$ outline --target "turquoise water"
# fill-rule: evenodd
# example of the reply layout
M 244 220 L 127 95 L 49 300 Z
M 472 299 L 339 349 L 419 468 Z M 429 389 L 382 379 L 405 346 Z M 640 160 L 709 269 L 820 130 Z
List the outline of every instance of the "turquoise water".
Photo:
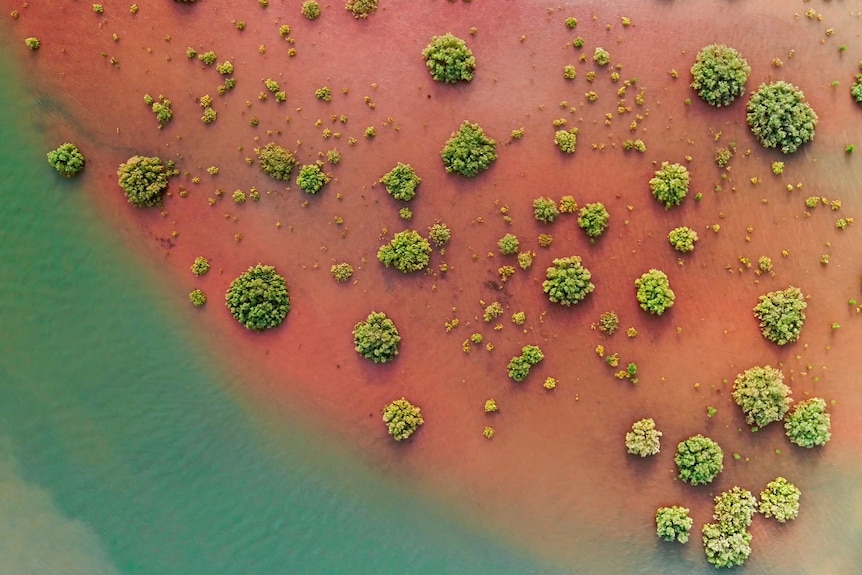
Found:
M 178 319 L 186 312 L 161 303 L 161 286 L 115 239 L 86 202 L 78 184 L 60 179 L 45 162 L 45 143 L 34 128 L 40 110 L 14 81 L 0 85 L 0 192 L 2 199 L 0 290 L 0 322 L 4 326 L 0 375 L 0 574 L 101 574 L 428 573 L 541 573 L 542 568 L 455 522 L 344 453 L 335 451 L 297 426 L 254 419 L 240 400 L 230 396 L 231 383 Z M 6 80 L 15 76 L 8 63 L 0 58 L 0 72 Z

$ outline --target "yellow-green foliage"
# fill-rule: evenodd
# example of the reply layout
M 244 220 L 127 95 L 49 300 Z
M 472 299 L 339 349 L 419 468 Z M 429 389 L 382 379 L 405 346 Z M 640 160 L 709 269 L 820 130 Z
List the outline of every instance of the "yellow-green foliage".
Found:
M 779 345 L 795 342 L 799 337 L 806 318 L 804 311 L 808 306 L 804 296 L 799 288 L 791 286 L 783 290 L 773 291 L 760 296 L 758 304 L 754 308 L 754 315 L 759 321 L 762 334 L 767 339 Z
M 451 32 L 441 36 L 433 36 L 430 43 L 423 49 L 422 54 L 432 78 L 438 82 L 453 83 L 472 80 L 476 62 L 472 52 L 463 40 L 451 34 Z
M 729 105 L 738 97 L 745 93 L 745 84 L 751 69 L 747 62 L 735 49 L 723 44 L 712 44 L 705 47 L 698 53 L 695 63 L 691 69 L 693 80 L 691 85 L 702 99 L 712 106 L 720 107 Z
M 657 536 L 666 541 L 677 541 L 684 544 L 689 540 L 689 536 L 693 521 L 689 514 L 689 509 L 681 506 L 659 507 L 656 512 L 656 520 Z
M 723 468 L 723 451 L 717 443 L 708 437 L 698 434 L 678 444 L 677 452 L 674 459 L 679 471 L 680 479 L 692 485 L 710 484 Z
M 353 332 L 355 349 L 361 356 L 376 363 L 386 363 L 394 359 L 398 355 L 401 338 L 395 324 L 385 313 L 372 311 L 365 320 L 358 322 L 355 326 Z
M 479 125 L 464 121 L 457 132 L 453 132 L 441 151 L 441 157 L 445 168 L 448 173 L 455 173 L 468 177 L 473 177 L 487 169 L 497 159 L 496 142 L 487 136 Z
M 780 149 L 783 154 L 793 153 L 803 144 L 814 138 L 818 116 L 807 102 L 802 91 L 794 85 L 784 81 L 778 81 L 768 84 L 762 84 L 751 96 L 746 109 L 746 118 L 751 131 L 764 147 Z
M 159 157 L 133 156 L 119 166 L 117 173 L 119 179 L 118 183 L 123 190 L 130 204 L 140 207 L 154 206 L 160 204 L 163 195 L 168 185 L 169 170 Z
M 331 179 L 329 175 L 322 169 L 323 163 L 319 161 L 312 164 L 308 164 L 301 166 L 296 181 L 297 185 L 305 192 L 313 195 L 318 193 Z
M 693 251 L 698 238 L 697 234 L 693 229 L 683 226 L 675 228 L 668 233 L 668 240 L 671 246 L 676 250 L 682 253 L 688 253 Z
M 289 180 L 293 169 L 296 165 L 296 161 L 293 154 L 283 147 L 273 142 L 270 142 L 263 147 L 255 149 L 261 169 L 276 180 L 285 181 Z
M 626 433 L 625 438 L 625 442 L 628 453 L 645 457 L 658 454 L 660 451 L 660 439 L 662 432 L 656 429 L 655 423 L 652 418 L 644 418 L 633 423 L 631 431 Z
M 650 269 L 634 282 L 637 290 L 636 295 L 638 301 L 642 309 L 656 315 L 661 315 L 674 304 L 675 294 L 670 287 L 667 275 L 662 271 L 655 269 Z
M 609 225 L 609 214 L 603 203 L 599 202 L 587 204 L 581 208 L 579 212 L 578 223 L 579 227 L 583 230 L 591 240 L 594 240 L 602 235 Z
M 577 137 L 579 132 L 578 128 L 572 128 L 569 130 L 559 130 L 555 132 L 554 142 L 562 152 L 569 154 L 574 153 L 576 149 Z
M 364 19 L 375 12 L 377 8 L 378 0 L 347 0 L 345 6 L 346 10 L 352 13 L 355 18 L 360 19 Z
M 387 427 L 389 433 L 395 440 L 400 441 L 407 439 L 425 422 L 421 415 L 421 410 L 418 406 L 414 405 L 403 397 L 396 400 L 384 407 L 382 414 L 382 418 Z
M 686 167 L 676 163 L 671 164 L 667 162 L 663 162 L 660 169 L 655 172 L 655 176 L 649 182 L 652 193 L 655 198 L 664 205 L 666 209 L 680 205 L 688 193 L 690 178 L 689 173 Z
M 421 178 L 416 173 L 410 164 L 406 164 L 399 162 L 388 173 L 381 177 L 380 182 L 384 184 L 387 191 L 393 198 L 404 201 L 409 201 L 415 197 L 417 188 L 421 182 Z
M 425 268 L 429 264 L 431 248 L 429 242 L 414 230 L 405 230 L 396 234 L 390 243 L 380 247 L 377 254 L 378 259 L 387 267 L 394 267 L 404 273 L 416 272 Z
M 825 445 L 831 438 L 831 417 L 826 411 L 826 402 L 822 398 L 814 397 L 797 404 L 785 420 L 785 432 L 789 440 L 796 445 L 807 448 Z
M 194 261 L 191 267 L 192 273 L 196 276 L 201 276 L 207 273 L 210 269 L 210 264 L 206 257 L 198 256 Z
M 342 283 L 348 281 L 353 275 L 354 271 L 351 265 L 345 262 L 332 265 L 330 271 L 336 282 Z
M 744 413 L 748 424 L 760 428 L 774 421 L 781 421 L 789 409 L 792 401 L 790 397 L 791 389 L 784 382 L 784 377 L 781 371 L 770 366 L 755 366 L 739 374 L 734 383 L 733 397 Z
M 576 304 L 586 298 L 586 296 L 594 291 L 595 287 L 591 280 L 591 272 L 582 264 L 580 256 L 570 256 L 572 257 L 553 259 L 553 267 L 548 267 L 546 271 L 546 280 L 542 283 L 543 290 L 548 296 L 550 301 L 567 307 Z
M 775 480 L 769 482 L 766 487 L 760 494 L 759 511 L 767 518 L 773 517 L 780 523 L 795 519 L 798 515 L 799 511 L 799 502 L 801 491 L 793 484 L 783 477 L 778 476 Z
M 77 147 L 73 144 L 66 142 L 47 153 L 47 158 L 50 164 L 64 177 L 70 178 L 83 171 L 85 164 L 85 159 Z

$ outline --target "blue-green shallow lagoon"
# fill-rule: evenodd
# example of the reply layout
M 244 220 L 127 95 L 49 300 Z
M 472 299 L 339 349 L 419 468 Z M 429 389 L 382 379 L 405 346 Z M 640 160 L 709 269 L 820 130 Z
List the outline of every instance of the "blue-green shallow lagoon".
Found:
M 167 302 L 158 278 L 150 277 L 142 262 L 127 253 L 85 200 L 80 185 L 57 178 L 44 158 L 46 142 L 33 128 L 41 124 L 39 103 L 18 84 L 8 61 L 0 59 L 0 72 L 6 80 L 0 88 L 0 192 L 2 196 L 0 314 L 3 330 L 0 372 L 0 575 L 144 574 L 517 573 L 545 573 L 542 568 L 444 516 L 434 508 L 298 426 L 255 417 L 231 391 L 231 383 L 181 321 L 186 312 L 176 300 Z

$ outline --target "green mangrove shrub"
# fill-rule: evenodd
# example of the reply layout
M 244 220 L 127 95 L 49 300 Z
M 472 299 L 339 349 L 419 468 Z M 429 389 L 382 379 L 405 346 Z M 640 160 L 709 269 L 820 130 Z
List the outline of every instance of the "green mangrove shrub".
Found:
M 273 142 L 269 142 L 263 148 L 255 148 L 260 168 L 271 177 L 277 180 L 284 181 L 288 181 L 294 168 L 297 163 L 294 155 L 285 148 Z
M 606 230 L 609 224 L 609 214 L 603 203 L 599 202 L 585 204 L 578 212 L 578 225 L 586 234 L 590 238 L 591 242 L 600 237 Z
M 595 287 L 591 281 L 591 272 L 582 264 L 580 256 L 572 256 L 564 258 L 553 259 L 553 265 L 546 270 L 546 279 L 541 286 L 551 302 L 568 307 L 582 301 L 586 296 L 594 291 Z
M 824 399 L 817 397 L 798 402 L 785 420 L 785 432 L 789 440 L 796 445 L 807 448 L 825 445 L 831 438 L 831 417 L 826 411 L 826 403 Z
M 555 132 L 554 143 L 563 153 L 571 154 L 575 152 L 577 143 L 577 137 L 580 131 L 576 127 L 569 130 L 558 130 Z
M 778 148 L 784 154 L 795 152 L 800 146 L 814 138 L 818 116 L 805 99 L 803 92 L 793 84 L 783 81 L 778 81 L 768 84 L 762 84 L 751 96 L 747 105 L 746 119 L 751 131 L 765 148 Z
M 539 197 L 534 199 L 533 204 L 533 211 L 535 219 L 538 221 L 546 223 L 550 223 L 554 222 L 560 212 L 555 201 L 547 197 Z
M 345 262 L 333 264 L 330 269 L 332 275 L 336 282 L 341 283 L 347 282 L 352 277 L 354 270 L 350 264 Z
M 507 367 L 508 376 L 515 382 L 521 382 L 528 376 L 531 368 L 544 359 L 544 354 L 538 346 L 531 345 L 523 346 L 521 355 L 512 357 Z
M 70 178 L 83 171 L 85 164 L 85 159 L 83 155 L 74 144 L 66 142 L 62 144 L 55 149 L 48 152 L 47 157 L 49 163 L 53 167 L 64 177 Z
M 700 434 L 679 442 L 674 460 L 678 469 L 680 479 L 692 485 L 710 484 L 723 468 L 723 452 L 720 446 L 713 440 Z
M 382 412 L 382 418 L 387 427 L 389 434 L 397 441 L 402 441 L 407 439 L 425 422 L 421 415 L 421 409 L 402 397 L 385 406 Z
M 801 491 L 793 484 L 783 477 L 779 476 L 774 480 L 769 482 L 760 494 L 759 510 L 766 518 L 774 518 L 781 523 L 794 519 L 798 516 Z
M 403 273 L 408 273 L 422 270 L 429 264 L 431 248 L 429 242 L 416 231 L 408 229 L 397 233 L 389 243 L 380 247 L 377 254 L 378 260 L 387 267 L 394 267 Z
M 192 304 L 196 307 L 201 307 L 206 304 L 207 298 L 204 292 L 199 289 L 195 289 L 189 293 L 189 299 Z
M 472 79 L 476 65 L 476 61 L 472 52 L 463 40 L 451 34 L 451 32 L 441 36 L 433 36 L 429 44 L 423 49 L 422 54 L 432 78 L 437 82 L 450 83 L 456 83 L 460 81 L 468 82 Z
M 699 52 L 691 69 L 691 73 L 693 78 L 691 86 L 705 102 L 715 107 L 728 106 L 737 98 L 745 93 L 745 84 L 751 71 L 749 64 L 735 49 L 723 44 L 712 44 L 705 47 Z
M 667 162 L 662 162 L 660 169 L 656 171 L 654 176 L 649 182 L 650 188 L 653 196 L 668 209 L 672 207 L 680 205 L 688 193 L 689 188 L 690 176 L 686 167 L 678 163 L 671 164 Z
M 29 49 L 34 51 L 39 49 L 41 44 L 38 38 L 34 37 L 29 37 L 24 40 L 25 44 Z
M 163 95 L 159 95 L 158 100 L 154 99 L 150 94 L 144 94 L 144 102 L 149 106 L 150 106 L 157 119 L 159 129 L 163 128 L 166 124 L 170 122 L 172 118 L 172 102 Z
M 506 255 L 513 255 L 519 252 L 519 241 L 518 237 L 511 233 L 507 233 L 498 240 L 498 247 L 501 254 Z
M 128 202 L 138 207 L 154 206 L 160 204 L 168 184 L 170 169 L 157 157 L 133 156 L 119 166 L 117 172 L 119 185 L 123 190 Z
M 734 485 L 734 487 L 717 495 L 714 499 L 715 504 L 713 517 L 722 531 L 727 532 L 741 532 L 746 530 L 750 525 L 757 510 L 757 500 L 750 491 Z
M 724 532 L 718 524 L 708 523 L 702 526 L 702 540 L 707 561 L 717 568 L 742 565 L 750 555 L 751 551 L 750 545 L 752 536 L 747 530 L 739 532 Z
M 862 105 L 862 74 L 857 74 L 853 83 L 850 89 L 851 95 L 856 102 Z
M 394 323 L 385 313 L 372 311 L 365 320 L 358 322 L 354 327 L 353 333 L 355 349 L 363 357 L 377 363 L 386 363 L 394 359 L 399 353 L 401 337 Z
M 198 255 L 195 259 L 190 269 L 195 276 L 201 276 L 205 274 L 209 271 L 211 266 L 207 258 Z
M 364 19 L 375 12 L 377 8 L 378 0 L 347 0 L 345 6 L 346 10 L 352 13 L 355 18 L 360 19 Z
M 395 199 L 405 201 L 409 201 L 415 197 L 417 188 L 421 182 L 421 178 L 416 173 L 410 164 L 406 164 L 399 162 L 388 173 L 381 177 L 379 181 L 384 184 L 388 193 Z
M 317 0 L 306 0 L 302 5 L 300 11 L 303 16 L 309 20 L 315 20 L 320 17 L 321 13 L 321 9 L 319 4 Z
M 601 332 L 608 336 L 612 336 L 617 330 L 620 323 L 619 316 L 613 311 L 606 311 L 601 314 L 597 323 L 593 327 L 597 327 Z
M 285 280 L 272 265 L 257 264 L 241 274 L 232 281 L 225 295 L 226 305 L 235 319 L 249 329 L 258 331 L 276 327 L 282 323 L 290 309 L 291 304 Z
M 770 366 L 756 366 L 742 372 L 736 377 L 732 394 L 735 401 L 741 408 L 748 424 L 760 428 L 774 421 L 781 421 L 789 409 L 791 402 L 791 389 L 784 382 L 784 377 L 781 371 Z
M 308 164 L 301 166 L 296 180 L 297 185 L 305 192 L 313 195 L 318 193 L 332 178 L 322 169 L 323 164 L 320 160 L 312 164 Z
M 597 65 L 602 67 L 607 66 L 610 62 L 610 55 L 608 51 L 600 47 L 596 47 L 594 51 L 593 60 Z
M 496 147 L 496 141 L 486 135 L 481 127 L 477 124 L 464 121 L 457 132 L 453 132 L 441 151 L 441 156 L 444 167 L 448 173 L 456 173 L 466 177 L 473 177 L 489 168 L 497 158 Z
M 668 235 L 668 240 L 671 246 L 677 251 L 683 253 L 689 253 L 693 251 L 698 238 L 697 232 L 687 226 L 681 226 L 670 231 Z
M 428 228 L 428 238 L 436 247 L 441 248 L 445 247 L 451 239 L 451 229 L 444 223 L 437 221 Z
M 766 339 L 779 345 L 783 345 L 797 341 L 799 337 L 806 318 L 805 311 L 807 304 L 805 297 L 799 288 L 792 285 L 783 290 L 773 291 L 760 296 L 758 303 L 753 309 L 755 318 L 759 321 L 762 334 Z
M 690 509 L 681 506 L 659 507 L 656 512 L 656 528 L 657 536 L 666 541 L 677 541 L 684 544 L 689 540 L 690 532 L 693 524 L 693 520 L 689 514 Z
M 625 434 L 625 443 L 628 453 L 645 457 L 658 454 L 660 451 L 660 439 L 662 432 L 656 429 L 655 423 L 652 418 L 645 418 L 634 422 L 630 431 Z
M 637 299 L 642 309 L 656 315 L 661 315 L 668 309 L 673 306 L 675 299 L 675 294 L 669 285 L 669 281 L 667 275 L 662 271 L 655 269 L 651 269 L 635 280 L 636 294 Z

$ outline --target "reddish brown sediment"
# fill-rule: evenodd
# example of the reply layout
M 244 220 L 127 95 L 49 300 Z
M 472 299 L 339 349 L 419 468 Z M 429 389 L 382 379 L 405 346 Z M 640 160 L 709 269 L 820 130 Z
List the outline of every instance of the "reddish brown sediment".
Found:
M 841 3 L 819 3 L 822 23 L 802 15 L 811 4 L 702 2 L 695 8 L 668 3 L 635 3 L 615 11 L 596 3 L 552 9 L 533 1 L 500 8 L 498 3 L 389 2 L 367 21 L 356 21 L 336 2 L 314 23 L 301 18 L 295 5 L 272 2 L 268 9 L 211 1 L 185 6 L 110 7 L 99 17 L 85 4 L 38 3 L 24 9 L 3 1 L 4 14 L 17 7 L 21 18 L 2 24 L 12 41 L 6 52 L 26 60 L 38 89 L 55 96 L 60 107 L 49 118 L 53 138 L 76 141 L 87 156 L 87 195 L 132 249 L 138 249 L 174 282 L 176 299 L 199 286 L 211 299 L 195 318 L 208 341 L 249 376 L 248 393 L 299 408 L 311 419 L 337 421 L 331 430 L 391 472 L 408 474 L 461 505 L 465 517 L 563 562 L 598 544 L 596 535 L 583 535 L 585 521 L 600 535 L 628 524 L 637 542 L 650 541 L 655 507 L 677 503 L 691 507 L 698 526 L 710 517 L 711 494 L 739 483 L 755 492 L 779 474 L 803 488 L 823 464 L 848 468 L 862 424 L 862 399 L 855 382 L 860 319 L 847 300 L 860 299 L 857 229 L 835 230 L 834 221 L 860 214 L 858 159 L 845 153 L 862 115 L 847 93 L 862 50 L 855 17 Z M 820 117 L 815 140 L 791 157 L 761 149 L 744 123 L 744 100 L 724 109 L 710 109 L 689 88 L 689 68 L 698 49 L 714 41 L 737 47 L 753 68 L 747 88 L 780 78 L 799 84 Z M 833 404 L 833 440 L 820 454 L 796 449 L 787 442 L 778 423 L 751 435 L 729 394 L 736 374 L 755 364 L 781 364 L 796 399 L 819 394 Z M 233 277 L 257 262 L 275 265 L 287 279 L 294 306 L 282 328 L 261 334 L 247 332 L 222 306 L 222 295 Z M 295 150 L 302 164 L 335 147 L 344 155 L 331 183 L 315 197 L 273 181 L 244 160 L 271 139 Z M 377 247 L 405 226 L 425 231 L 437 219 L 454 230 L 444 256 L 434 253 L 431 273 L 405 276 L 376 262 Z M 163 209 L 135 210 L 116 186 L 116 166 L 135 153 L 174 159 L 183 175 L 174 179 Z M 780 349 L 762 339 L 751 311 L 760 294 L 792 284 L 811 296 L 800 342 Z M 489 171 L 470 180 L 444 173 L 439 155 L 443 143 L 464 119 L 477 122 L 498 142 L 499 159 Z M 757 525 L 755 550 L 774 565 L 819 559 L 816 518 L 828 512 L 810 504 L 792 529 Z M 435 85 L 419 56 L 430 37 L 447 31 L 466 39 L 478 60 L 476 77 L 469 85 Z M 715 438 L 726 451 L 725 471 L 710 488 L 691 488 L 676 480 L 672 457 L 677 442 L 698 432 Z M 532 217 L 532 199 L 543 195 L 604 202 L 612 216 L 608 233 L 591 246 L 571 214 L 547 226 Z M 540 290 L 550 260 L 576 254 L 592 272 L 596 291 L 571 310 L 550 304 Z M 350 330 L 372 310 L 387 312 L 404 337 L 399 357 L 389 365 L 374 365 L 355 354 Z M 681 207 L 666 211 L 649 195 L 648 180 L 664 160 L 688 164 L 692 176 L 691 195 Z M 383 405 L 403 395 L 422 407 L 426 424 L 407 446 L 390 442 L 378 415 Z M 652 266 L 666 271 L 678 299 L 662 318 L 650 317 L 636 306 L 633 280 Z M 411 163 L 422 179 L 409 223 L 398 219 L 400 206 L 376 181 L 399 161 Z M 653 417 L 664 434 L 662 454 L 644 462 L 625 454 L 623 434 L 640 417 Z M 223 77 L 184 54 L 188 45 L 234 63 L 237 88 L 223 97 L 215 92 Z M 526 344 L 539 344 L 547 357 L 521 385 L 507 379 L 506 364 Z M 527 273 L 497 251 L 496 241 L 509 231 L 538 256 Z M 594 351 L 597 343 L 638 365 L 638 386 L 618 380 Z M 693 227 L 701 237 L 693 254 L 677 258 L 665 235 L 679 224 Z M 556 117 L 579 129 L 577 153 L 564 156 L 552 144 Z M 160 131 L 143 94 L 163 94 L 173 102 L 174 119 Z M 590 61 L 595 46 L 603 46 L 622 67 L 618 85 Z M 620 314 L 622 330 L 607 340 L 589 326 L 608 308 Z M 727 183 L 712 159 L 716 147 L 738 144 Z M 288 95 L 285 103 L 257 100 L 265 78 L 275 78 Z M 497 300 L 506 308 L 500 332 L 482 320 L 484 304 Z M 357 268 L 351 284 L 335 284 L 328 267 L 343 260 Z M 813 195 L 843 200 L 840 212 L 821 205 L 805 216 L 804 198 Z M 204 126 L 196 97 L 211 94 L 219 119 Z M 263 194 L 260 203 L 233 204 L 230 193 L 255 187 Z M 212 272 L 196 280 L 188 268 L 199 254 L 211 259 Z M 462 352 L 462 342 L 476 331 L 495 347 Z M 618 115 L 616 90 L 636 76 L 624 99 L 634 112 Z M 773 258 L 774 276 L 753 274 L 761 254 Z M 643 138 L 647 153 L 622 152 L 623 140 Z M 516 265 L 515 275 L 499 290 L 497 268 Z M 314 91 L 325 84 L 333 90 L 332 103 L 315 100 Z M 22 45 L 26 36 L 39 36 L 43 47 L 33 54 Z M 277 29 L 289 23 L 297 57 Z M 483 402 L 493 396 L 501 412 L 484 415 Z M 567 63 L 579 69 L 574 83 L 562 78 Z M 522 329 L 508 320 L 517 310 L 528 316 Z M 539 233 L 554 235 L 550 249 L 537 246 Z M 559 380 L 553 392 L 540 386 L 546 375 Z M 784 175 L 772 175 L 772 161 L 785 161 Z M 627 128 L 637 113 L 645 116 L 634 134 Z M 510 142 L 509 133 L 525 127 L 524 139 Z M 490 442 L 481 433 L 486 424 L 498 431 Z M 572 14 L 580 20 L 575 31 L 562 22 Z M 640 87 L 646 88 L 646 105 L 634 104 Z M 373 124 L 378 136 L 369 142 L 362 133 Z M 448 334 L 443 325 L 455 317 L 461 324 Z M 583 50 L 571 48 L 575 36 L 585 37 Z M 586 102 L 587 90 L 599 92 L 598 102 Z M 342 134 L 324 141 L 323 127 Z M 633 340 L 624 335 L 630 325 L 640 332 Z M 740 272 L 742 255 L 754 266 Z M 225 196 L 209 205 L 219 187 Z M 514 224 L 503 223 L 503 205 Z M 248 24 L 240 33 L 231 20 Z M 708 420 L 707 405 L 719 410 Z

